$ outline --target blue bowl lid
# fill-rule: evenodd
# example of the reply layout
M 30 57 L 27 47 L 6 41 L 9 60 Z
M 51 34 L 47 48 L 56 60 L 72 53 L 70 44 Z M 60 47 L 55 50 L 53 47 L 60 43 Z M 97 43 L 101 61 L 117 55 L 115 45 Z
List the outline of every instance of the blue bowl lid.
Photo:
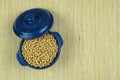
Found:
M 46 33 L 51 29 L 53 22 L 53 17 L 52 15 L 48 10 L 39 8 L 34 8 L 36 9 L 31 9 L 24 12 L 19 16 L 18 17 L 15 22 L 13 26 L 13 29 L 16 35 L 21 38 L 24 39 L 33 39 L 41 36 Z

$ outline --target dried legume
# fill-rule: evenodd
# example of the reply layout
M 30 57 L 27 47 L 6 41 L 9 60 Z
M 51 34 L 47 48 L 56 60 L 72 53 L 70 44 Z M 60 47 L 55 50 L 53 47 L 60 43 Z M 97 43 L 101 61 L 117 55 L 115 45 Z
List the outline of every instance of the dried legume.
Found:
M 40 67 L 40 68 L 48 65 L 53 61 L 56 56 L 56 55 L 58 51 L 58 45 L 56 40 L 53 35 L 52 35 L 48 33 L 43 36 L 42 37 L 31 40 L 24 40 L 22 47 L 22 54 L 26 62 L 32 66 L 36 67 Z

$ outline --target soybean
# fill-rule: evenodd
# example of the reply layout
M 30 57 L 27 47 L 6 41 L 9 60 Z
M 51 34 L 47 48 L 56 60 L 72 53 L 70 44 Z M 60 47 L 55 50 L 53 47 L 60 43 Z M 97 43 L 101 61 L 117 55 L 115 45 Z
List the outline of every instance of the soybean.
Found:
M 53 61 L 56 56 L 58 52 L 58 45 L 56 40 L 53 35 L 52 35 L 48 33 L 43 36 L 32 40 L 24 40 L 22 47 L 22 54 L 26 62 L 32 66 L 36 67 L 40 67 L 41 68 L 45 66 L 47 66 Z

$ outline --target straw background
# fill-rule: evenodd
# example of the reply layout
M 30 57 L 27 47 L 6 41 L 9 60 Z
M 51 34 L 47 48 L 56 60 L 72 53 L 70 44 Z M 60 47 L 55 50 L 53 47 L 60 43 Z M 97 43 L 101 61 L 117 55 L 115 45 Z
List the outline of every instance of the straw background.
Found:
M 0 0 L 0 80 L 120 80 L 120 0 Z M 53 15 L 55 19 L 55 21 L 51 31 L 55 31 L 59 32 L 62 36 L 64 40 L 64 44 L 61 51 L 61 55 L 59 59 L 55 65 L 45 70 L 37 70 L 26 67 L 20 66 L 16 59 L 16 53 L 18 49 L 19 45 L 21 39 L 16 36 L 13 31 L 13 25 L 14 21 L 19 14 L 26 10 L 30 9 L 32 8 L 45 8 L 52 12 Z

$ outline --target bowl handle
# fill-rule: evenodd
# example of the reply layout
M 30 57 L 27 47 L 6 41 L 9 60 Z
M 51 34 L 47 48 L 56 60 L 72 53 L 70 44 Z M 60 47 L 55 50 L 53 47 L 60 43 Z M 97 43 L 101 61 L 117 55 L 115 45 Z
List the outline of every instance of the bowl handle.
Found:
M 16 56 L 19 63 L 23 66 L 27 66 L 27 64 L 23 58 L 22 54 L 21 53 L 19 49 L 17 55 L 18 56 Z
M 63 40 L 61 36 L 58 32 L 52 32 L 52 35 L 57 39 L 59 47 L 62 47 L 63 43 Z

